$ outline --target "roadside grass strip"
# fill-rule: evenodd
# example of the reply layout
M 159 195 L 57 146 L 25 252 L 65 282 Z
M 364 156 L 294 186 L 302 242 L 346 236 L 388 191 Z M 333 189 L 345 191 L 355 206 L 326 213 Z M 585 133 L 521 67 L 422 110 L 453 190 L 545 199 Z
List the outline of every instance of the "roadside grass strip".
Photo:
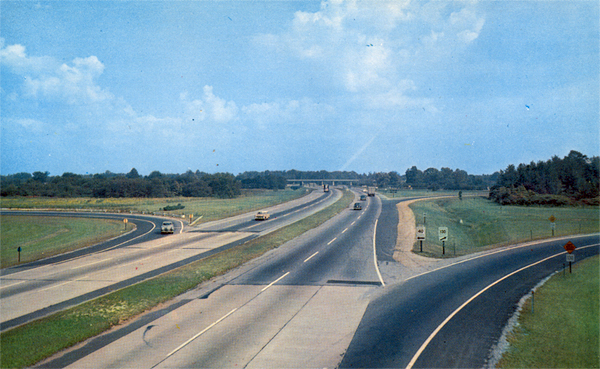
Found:
M 347 208 L 354 198 L 353 192 L 345 191 L 342 197 L 332 205 L 308 217 L 259 238 L 164 274 L 157 277 L 106 295 L 33 322 L 15 328 L 0 334 L 0 364 L 2 368 L 20 368 L 32 365 L 60 351 L 101 333 L 183 293 L 216 276 L 220 275 L 289 241 L 309 230 L 318 226 Z
M 179 217 L 193 215 L 194 219 L 202 216 L 201 222 L 216 220 L 275 205 L 302 197 L 307 194 L 309 190 L 304 188 L 294 190 L 290 189 L 280 190 L 244 190 L 241 196 L 230 199 L 208 198 L 187 198 L 183 197 L 163 198 L 43 198 L 8 197 L 0 199 L 1 208 L 20 209 L 57 209 L 75 211 L 101 211 L 105 210 L 113 212 L 131 212 L 149 214 L 155 213 Z M 182 205 L 183 209 L 164 211 L 164 207 Z
M 483 197 L 465 198 L 450 198 L 418 201 L 409 205 L 414 214 L 416 225 L 426 225 L 426 239 L 423 243 L 423 254 L 428 256 L 442 257 L 442 244 L 438 236 L 438 227 L 448 227 L 448 239 L 445 243 L 445 256 L 449 257 L 463 255 L 498 246 L 548 238 L 552 237 L 552 225 L 549 219 L 553 215 L 555 219 L 554 237 L 600 232 L 600 213 L 598 207 L 573 207 L 501 206 Z M 412 251 L 419 253 L 419 243 L 416 241 Z
M 21 263 L 26 263 L 95 244 L 112 238 L 131 230 L 133 226 L 116 220 L 31 216 L 0 215 L 0 259 L 2 268 L 18 265 L 18 254 L 17 249 L 21 246 Z
M 508 337 L 509 347 L 498 364 L 499 368 L 600 368 L 599 314 L 600 276 L 599 270 L 600 262 L 599 256 L 595 256 L 575 264 L 571 273 L 557 273 L 536 291 L 532 310 L 532 298 L 528 299 L 523 306 L 516 326 Z

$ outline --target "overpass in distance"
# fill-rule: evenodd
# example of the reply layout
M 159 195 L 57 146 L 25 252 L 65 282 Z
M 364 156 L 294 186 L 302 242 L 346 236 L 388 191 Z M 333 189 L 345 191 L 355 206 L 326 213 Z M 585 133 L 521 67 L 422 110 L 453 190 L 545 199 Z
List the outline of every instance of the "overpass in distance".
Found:
M 321 185 L 328 184 L 334 186 L 337 184 L 344 184 L 350 186 L 354 186 L 352 185 L 357 184 L 361 181 L 357 179 L 287 179 L 288 185 L 300 185 L 302 186 L 306 184 L 316 184 Z

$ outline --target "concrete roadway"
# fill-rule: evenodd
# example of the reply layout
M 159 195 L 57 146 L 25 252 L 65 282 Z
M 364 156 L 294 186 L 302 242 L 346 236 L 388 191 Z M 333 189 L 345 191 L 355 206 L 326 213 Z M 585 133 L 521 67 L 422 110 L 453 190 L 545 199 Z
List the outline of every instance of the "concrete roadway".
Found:
M 374 262 L 374 239 L 390 240 L 377 225 L 380 214 L 386 217 L 391 208 L 386 201 L 383 207 L 379 198 L 369 198 L 367 207 L 360 211 L 348 210 L 317 228 L 230 273 L 181 296 L 172 303 L 107 334 L 97 337 L 44 363 L 41 367 L 273 367 L 482 367 L 488 362 L 491 350 L 520 298 L 545 277 L 563 267 L 565 239 L 523 244 L 453 259 L 440 260 L 409 272 L 400 264 L 386 260 L 388 252 L 377 252 L 381 260 Z M 575 252 L 577 262 L 599 252 L 599 236 L 570 237 L 578 248 Z M 378 267 L 384 267 L 386 279 L 381 279 Z
M 183 222 L 175 222 L 177 230 L 175 235 L 160 235 L 159 225 L 162 219 L 150 219 L 138 216 L 133 221 L 144 226 L 151 223 L 150 230 L 144 229 L 130 234 L 128 239 L 121 238 L 79 251 L 33 263 L 3 270 L 0 281 L 1 325 L 4 330 L 135 283 L 207 256 L 278 228 L 298 219 L 309 215 L 331 203 L 342 195 L 337 191 L 327 194 L 316 192 L 297 200 L 273 207 L 279 218 L 263 222 L 255 222 L 253 218 L 254 212 L 245 214 L 229 222 L 228 229 L 220 230 L 217 224 L 207 223 L 204 228 L 214 228 L 214 231 L 190 231 L 181 233 Z
M 368 296 L 382 284 L 375 263 L 373 243 L 375 224 L 382 205 L 378 198 L 369 198 L 361 211 L 347 210 L 324 224 L 247 264 L 233 272 L 182 296 L 172 305 L 108 334 L 90 340 L 79 347 L 43 364 L 42 367 L 271 367 L 318 367 L 335 366 L 341 359 L 368 304 Z

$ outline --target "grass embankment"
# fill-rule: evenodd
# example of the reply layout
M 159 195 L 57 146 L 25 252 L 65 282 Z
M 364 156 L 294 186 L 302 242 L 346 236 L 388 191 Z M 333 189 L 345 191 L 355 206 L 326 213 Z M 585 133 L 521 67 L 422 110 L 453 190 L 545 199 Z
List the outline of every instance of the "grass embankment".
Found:
M 426 239 L 423 243 L 423 253 L 434 256 L 442 256 L 442 244 L 438 236 L 438 227 L 448 227 L 449 238 L 446 244 L 446 256 L 460 255 L 475 252 L 491 246 L 512 244 L 531 240 L 548 238 L 552 236 L 550 216 L 556 217 L 554 236 L 563 236 L 599 232 L 599 207 L 547 207 L 501 206 L 482 197 L 468 198 L 462 200 L 455 198 L 441 199 L 425 201 L 418 201 L 410 205 L 414 213 L 417 225 L 423 225 L 425 220 L 426 232 Z M 419 252 L 419 243 L 415 242 L 414 250 Z
M 30 262 L 54 255 L 74 250 L 110 239 L 132 229 L 132 225 L 126 225 L 122 222 L 115 220 L 51 217 L 27 216 L 16 216 L 0 215 L 0 257 L 1 269 L 18 264 L 18 247 L 21 247 L 21 263 Z
M 349 191 L 345 191 L 343 197 L 331 206 L 311 216 L 264 236 L 241 245 L 149 280 L 123 289 L 31 323 L 15 328 L 0 335 L 0 345 L 2 352 L 0 359 L 1 368 L 30 366 L 59 351 L 103 332 L 110 328 L 182 293 L 213 277 L 220 275 L 247 262 L 321 224 L 348 207 L 355 196 Z
M 600 368 L 599 339 L 599 288 L 600 284 L 599 259 L 597 255 L 574 265 L 572 274 L 556 274 L 535 292 L 534 311 L 531 311 L 531 299 L 524 304 L 518 321 L 518 325 L 508 339 L 510 347 L 505 353 L 498 365 L 501 368 Z
M 288 189 L 276 191 L 266 190 L 244 191 L 243 195 L 237 198 L 231 199 L 203 198 L 185 198 L 181 197 L 171 198 L 45 198 L 38 197 L 36 198 L 16 197 L 0 199 L 0 204 L 3 208 L 26 209 L 43 209 L 86 210 L 103 210 L 127 212 L 132 211 L 138 213 L 164 213 L 168 215 L 179 216 L 193 214 L 195 218 L 202 216 L 201 222 L 205 222 L 228 217 L 289 201 L 303 196 L 309 191 L 303 187 L 296 190 Z M 162 211 L 166 207 L 181 204 L 185 208 L 172 211 Z

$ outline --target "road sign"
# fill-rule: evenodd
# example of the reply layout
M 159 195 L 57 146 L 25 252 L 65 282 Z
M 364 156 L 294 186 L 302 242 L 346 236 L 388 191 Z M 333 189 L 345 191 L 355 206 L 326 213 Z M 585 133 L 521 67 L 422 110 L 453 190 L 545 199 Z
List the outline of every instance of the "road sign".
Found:
M 426 238 L 426 227 L 422 225 L 418 225 L 416 229 L 416 236 L 417 240 L 425 240 Z
M 448 239 L 448 228 L 446 227 L 440 227 L 438 228 L 439 240 L 442 241 L 447 241 Z
M 566 257 L 566 261 L 569 262 L 574 262 L 575 260 L 575 255 L 573 254 L 567 254 Z
M 565 243 L 564 248 L 570 255 L 576 248 L 576 246 L 570 241 L 566 244 Z
M 123 221 L 126 225 L 128 223 L 128 219 L 126 218 L 124 218 Z
M 549 221 L 552 223 L 554 223 L 556 219 L 552 214 L 549 218 Z

